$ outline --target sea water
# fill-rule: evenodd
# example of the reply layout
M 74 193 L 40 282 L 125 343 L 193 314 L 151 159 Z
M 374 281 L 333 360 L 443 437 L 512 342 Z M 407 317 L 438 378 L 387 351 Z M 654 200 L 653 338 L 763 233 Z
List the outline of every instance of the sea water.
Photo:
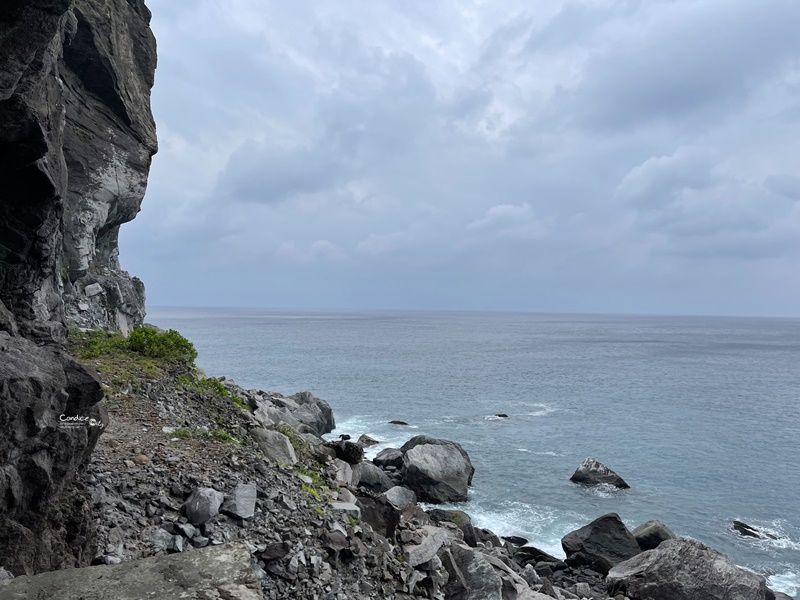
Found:
M 603 514 L 617 511 L 631 529 L 648 519 L 661 519 L 677 534 L 697 539 L 729 555 L 738 564 L 766 575 L 772 588 L 796 596 L 800 591 L 800 319 L 609 316 L 537 314 L 391 313 L 304 313 L 287 311 L 151 308 L 147 321 L 183 332 L 199 350 L 198 364 L 210 375 L 224 375 L 244 386 L 289 394 L 308 389 L 331 404 L 337 421 L 335 434 L 368 434 L 384 443 L 369 454 L 423 433 L 460 442 L 477 468 L 466 509 L 477 525 L 504 535 L 519 535 L 552 554 L 563 556 L 559 538 Z M 626 479 L 632 489 L 587 488 L 570 483 L 568 478 L 586 456 L 594 456 Z M 736 518 L 778 537 L 764 540 L 741 537 L 730 528 Z M 388 424 L 393 418 L 408 422 L 408 427 Z

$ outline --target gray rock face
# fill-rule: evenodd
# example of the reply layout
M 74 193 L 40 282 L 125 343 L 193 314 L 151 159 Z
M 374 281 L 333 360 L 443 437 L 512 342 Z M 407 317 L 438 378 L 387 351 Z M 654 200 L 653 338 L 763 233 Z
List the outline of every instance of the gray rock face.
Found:
M 201 525 L 217 515 L 224 500 L 224 494 L 212 488 L 196 488 L 190 495 L 182 507 L 182 511 L 193 525 Z
M 299 421 L 308 425 L 316 435 L 320 436 L 333 431 L 336 427 L 332 409 L 327 402 L 306 391 L 295 394 L 289 397 L 299 405 L 299 409 L 293 413 L 295 418 Z
M 426 512 L 435 523 L 448 522 L 455 524 L 461 531 L 464 537 L 464 542 L 469 546 L 473 548 L 477 546 L 477 542 L 476 533 L 470 517 L 467 513 L 457 510 L 452 510 L 432 509 Z
M 592 457 L 587 457 L 571 477 L 570 480 L 576 483 L 591 485 L 604 484 L 609 484 L 622 489 L 626 489 L 630 487 L 619 475 Z
M 416 494 L 410 489 L 400 486 L 394 486 L 382 495 L 395 507 L 399 509 L 416 505 L 417 499 Z
M 636 540 L 616 513 L 610 513 L 599 518 L 587 525 L 566 535 L 562 540 L 562 547 L 567 556 L 566 562 L 572 566 L 586 566 L 605 575 L 615 565 L 628 559 L 642 552 Z
M 658 520 L 652 520 L 646 522 L 634 529 L 632 533 L 638 544 L 642 550 L 650 550 L 656 548 L 664 541 L 671 539 L 676 539 L 675 535 L 665 524 Z
M 647 551 L 614 567 L 608 574 L 607 581 L 608 590 L 613 595 L 621 591 L 633 600 L 766 600 L 768 593 L 764 578 L 756 574 L 739 568 L 724 555 L 695 540 L 676 539 L 664 541 L 656 549 Z
M 379 493 L 387 491 L 394 486 L 385 472 L 374 464 L 365 462 L 361 466 L 361 473 L 358 485 Z
M 257 497 L 257 487 L 255 483 L 238 484 L 224 502 L 221 509 L 225 513 L 241 519 L 248 519 L 254 517 Z
M 78 470 L 86 463 L 107 421 L 106 412 L 96 405 L 102 397 L 99 380 L 55 345 L 40 346 L 24 338 L 0 331 L 0 477 L 0 563 L 16 575 L 28 574 L 61 566 L 74 566 L 81 548 L 71 548 L 66 540 L 63 523 L 50 532 L 50 514 L 56 515 L 62 510 L 75 513 L 66 525 L 74 528 L 73 535 L 88 524 L 83 520 L 88 509 L 83 502 L 63 498 L 66 505 L 62 507 L 62 498 Z
M 404 560 L 413 567 L 415 567 L 430 560 L 436 556 L 439 550 L 448 538 L 447 534 L 444 530 L 437 527 L 426 526 L 422 528 L 422 539 L 419 544 L 407 544 L 404 548 Z
M 234 543 L 191 552 L 125 562 L 116 565 L 92 567 L 45 573 L 31 577 L 18 577 L 0 588 L 0 600 L 24 600 L 30 598 L 57 598 L 61 600 L 82 600 L 108 598 L 119 600 L 138 600 L 142 598 L 157 598 L 165 600 L 176 600 L 188 598 L 225 598 L 229 600 L 259 600 L 264 597 L 259 582 L 251 566 L 251 555 L 244 543 Z
M 416 436 L 401 447 L 404 458 L 402 472 L 403 483 L 415 492 L 422 501 L 440 503 L 467 500 L 467 489 L 474 473 L 474 468 L 467 454 L 460 445 L 455 442 L 422 436 Z
M 155 125 L 150 109 L 150 96 L 156 64 L 156 43 L 149 26 L 150 13 L 142 0 L 106 2 L 93 1 L 76 3 L 73 8 L 75 30 L 66 38 L 59 70 L 64 86 L 66 121 L 64 132 L 64 155 L 68 171 L 68 183 L 64 209 L 64 231 L 65 301 L 68 318 L 82 326 L 121 330 L 126 333 L 144 321 L 144 285 L 120 268 L 118 238 L 120 226 L 136 217 L 143 199 L 152 157 L 157 150 Z M 95 285 L 102 287 L 103 293 L 91 295 L 87 291 Z
M 281 464 L 295 465 L 297 461 L 296 453 L 288 437 L 279 432 L 261 428 L 251 430 L 251 436 L 255 439 L 261 450 L 269 460 Z
M 453 543 L 449 549 L 445 549 L 439 556 L 449 576 L 445 589 L 446 597 L 467 600 L 503 600 L 501 579 L 483 554 L 468 547 Z
M 401 450 L 393 448 L 386 448 L 378 453 L 373 460 L 374 464 L 382 468 L 391 467 L 402 468 L 403 462 L 403 454 Z

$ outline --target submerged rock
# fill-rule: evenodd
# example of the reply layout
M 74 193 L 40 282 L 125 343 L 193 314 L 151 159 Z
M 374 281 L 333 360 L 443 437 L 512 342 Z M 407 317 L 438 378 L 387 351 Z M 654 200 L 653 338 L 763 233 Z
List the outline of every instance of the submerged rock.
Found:
M 611 513 L 598 518 L 587 525 L 566 535 L 561 541 L 566 557 L 567 564 L 574 567 L 587 567 L 604 575 L 615 565 L 639 554 L 641 550 L 636 540 L 616 513 Z
M 403 426 L 407 426 L 410 425 L 406 422 L 401 420 L 392 420 L 388 423 L 391 424 Z
M 626 489 L 630 487 L 618 474 L 601 463 L 596 459 L 592 457 L 587 457 L 571 477 L 570 481 L 588 485 L 609 484 L 621 489 Z
M 404 444 L 401 449 L 404 458 L 402 470 L 403 483 L 414 491 L 421 500 L 434 503 L 441 503 L 467 500 L 467 491 L 475 470 L 467 453 L 458 443 L 421 435 L 413 438 Z
M 774 535 L 760 530 L 739 520 L 735 520 L 734 519 L 732 529 L 741 535 L 747 537 L 751 537 L 759 539 L 778 539 L 778 537 Z
M 363 447 L 368 447 L 380 444 L 381 442 L 377 440 L 366 434 L 362 434 L 357 440 L 357 444 Z
M 765 579 L 761 576 L 737 567 L 728 557 L 696 540 L 676 539 L 663 542 L 655 549 L 644 552 L 616 566 L 608 573 L 607 580 L 608 591 L 612 595 L 623 593 L 633 600 L 766 600 L 773 595 L 767 589 Z

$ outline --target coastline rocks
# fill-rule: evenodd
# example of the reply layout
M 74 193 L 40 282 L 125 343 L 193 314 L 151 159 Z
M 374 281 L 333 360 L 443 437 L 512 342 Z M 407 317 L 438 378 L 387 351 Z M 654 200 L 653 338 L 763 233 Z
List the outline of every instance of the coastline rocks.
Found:
M 403 454 L 401 450 L 394 448 L 386 448 L 378 453 L 373 460 L 374 464 L 383 469 L 390 467 L 401 469 L 403 464 Z
M 600 517 L 587 525 L 566 535 L 561 541 L 563 549 L 566 555 L 566 563 L 573 567 L 587 567 L 602 574 L 607 574 L 612 567 L 639 554 L 641 550 L 636 540 L 616 513 L 611 513 Z
M 275 463 L 292 465 L 296 464 L 297 460 L 296 454 L 289 438 L 280 432 L 261 428 L 254 428 L 249 432 L 258 445 L 260 449 L 268 459 Z
M 330 442 L 326 443 L 326 446 L 335 452 L 337 458 L 346 462 L 352 465 L 357 465 L 362 462 L 364 454 L 364 449 L 358 444 L 345 440 L 341 440 L 336 442 Z
M 394 507 L 401 510 L 408 507 L 416 506 L 417 500 L 416 494 L 411 490 L 405 487 L 399 486 L 394 486 L 381 495 Z
M 310 427 L 316 435 L 321 436 L 334 430 L 336 426 L 332 409 L 327 402 L 317 397 L 308 391 L 303 391 L 290 396 L 290 399 L 295 401 L 300 406 L 293 414 L 294 418 Z
M 143 598 L 225 598 L 229 600 L 258 600 L 263 598 L 261 586 L 251 565 L 250 551 L 243 542 L 183 553 L 124 562 L 120 564 L 72 569 L 45 573 L 31 577 L 25 576 L 13 579 L 0 588 L 0 598 L 16 599 L 31 598 L 55 598 L 66 599 L 89 598 L 114 598 L 118 600 L 137 600 Z
M 592 457 L 587 457 L 581 464 L 570 478 L 570 481 L 588 485 L 609 484 L 621 489 L 626 489 L 630 487 L 618 474 L 601 463 L 596 459 Z
M 361 464 L 361 471 L 358 483 L 358 487 L 364 487 L 368 489 L 379 493 L 387 491 L 393 487 L 393 484 L 386 473 L 381 468 L 371 463 L 365 462 Z
M 356 443 L 362 447 L 369 447 L 382 443 L 377 440 L 366 434 L 362 434 L 358 439 Z
M 458 510 L 431 509 L 426 512 L 434 523 L 438 524 L 444 522 L 454 523 L 462 532 L 464 541 L 467 545 L 473 548 L 477 547 L 477 539 L 475 529 L 472 523 L 471 518 L 468 514 L 462 511 Z
M 610 594 L 624 593 L 633 600 L 766 600 L 773 596 L 767 589 L 765 579 L 759 575 L 737 567 L 728 557 L 696 540 L 676 539 L 664 541 L 657 549 L 647 551 L 614 567 L 608 574 L 607 585 Z
M 633 530 L 632 534 L 636 540 L 642 551 L 654 549 L 663 542 L 669 539 L 676 539 L 677 536 L 662 522 L 658 520 L 651 520 L 644 523 Z
M 467 600 L 503 600 L 502 589 L 503 585 L 500 577 L 483 554 L 466 546 L 458 544 L 452 544 L 449 549 L 444 549 L 439 556 L 449 576 L 445 589 L 445 597 Z
M 458 443 L 421 435 L 413 438 L 401 447 L 403 454 L 402 480 L 404 484 L 414 491 L 421 500 L 433 503 L 441 503 L 467 500 L 467 490 L 474 473 L 474 468 L 466 452 Z
M 212 488 L 195 488 L 183 505 L 181 510 L 193 525 L 201 525 L 217 515 L 224 500 L 224 494 Z
M 387 423 L 402 426 L 406 426 L 410 425 L 406 422 L 401 420 L 392 420 Z

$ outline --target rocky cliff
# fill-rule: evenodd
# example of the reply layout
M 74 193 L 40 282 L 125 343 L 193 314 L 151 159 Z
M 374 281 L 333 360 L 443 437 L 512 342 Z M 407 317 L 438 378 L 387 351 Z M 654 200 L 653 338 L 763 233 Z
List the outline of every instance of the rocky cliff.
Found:
M 135 216 L 143 196 L 150 159 L 156 149 L 155 129 L 148 105 L 155 66 L 155 43 L 148 26 L 150 15 L 142 0 L 5 0 L 0 6 L 0 433 L 0 563 L 25 573 L 83 564 L 93 542 L 88 507 L 73 483 L 76 472 L 84 468 L 105 418 L 96 403 L 103 397 L 98 378 L 63 352 L 67 313 L 80 324 L 126 330 L 142 321 L 144 313 L 144 286 L 119 269 L 116 243 L 119 226 Z M 64 416 L 95 420 L 96 428 L 64 426 Z

